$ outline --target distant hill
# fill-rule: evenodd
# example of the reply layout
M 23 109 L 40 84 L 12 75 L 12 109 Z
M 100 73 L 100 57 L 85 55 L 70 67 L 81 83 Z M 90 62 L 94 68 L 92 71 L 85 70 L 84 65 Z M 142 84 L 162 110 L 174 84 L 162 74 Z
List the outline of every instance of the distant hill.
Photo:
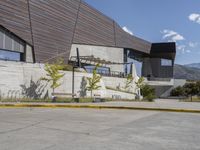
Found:
M 198 69 L 198 65 L 194 65 L 197 67 L 190 67 L 186 65 L 182 66 L 184 65 L 175 65 L 174 70 L 174 76 L 176 79 L 180 79 L 195 80 L 200 80 L 200 64 L 199 62 L 199 67 Z M 193 66 L 191 63 L 190 66 Z
M 199 68 L 200 70 L 200 63 L 194 63 L 185 65 L 184 66 L 188 67 Z

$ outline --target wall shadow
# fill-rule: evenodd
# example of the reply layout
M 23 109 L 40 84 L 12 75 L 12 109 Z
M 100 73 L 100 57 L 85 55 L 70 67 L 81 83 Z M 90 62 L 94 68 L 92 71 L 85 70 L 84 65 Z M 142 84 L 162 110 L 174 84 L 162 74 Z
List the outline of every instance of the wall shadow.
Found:
M 87 95 L 87 91 L 86 87 L 87 85 L 87 81 L 86 77 L 82 77 L 82 79 L 80 87 L 80 97 L 85 97 Z
M 37 99 L 44 98 L 44 99 L 48 98 L 48 89 L 45 94 L 44 93 L 47 86 L 47 84 L 43 84 L 42 85 L 41 80 L 36 81 L 36 82 L 31 79 L 30 84 L 29 86 L 24 85 L 20 85 L 20 86 L 22 89 L 22 93 L 25 97 L 33 99 Z M 44 96 L 42 97 L 43 94 Z

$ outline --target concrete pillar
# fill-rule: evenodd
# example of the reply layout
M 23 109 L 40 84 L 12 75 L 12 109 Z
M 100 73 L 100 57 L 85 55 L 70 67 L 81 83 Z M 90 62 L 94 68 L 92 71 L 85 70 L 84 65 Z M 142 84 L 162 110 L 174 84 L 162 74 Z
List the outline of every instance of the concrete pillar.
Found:
M 26 54 L 25 59 L 25 61 L 29 63 L 33 63 L 34 62 L 33 55 L 33 50 L 31 46 L 27 44 L 26 45 L 26 49 L 25 56 Z

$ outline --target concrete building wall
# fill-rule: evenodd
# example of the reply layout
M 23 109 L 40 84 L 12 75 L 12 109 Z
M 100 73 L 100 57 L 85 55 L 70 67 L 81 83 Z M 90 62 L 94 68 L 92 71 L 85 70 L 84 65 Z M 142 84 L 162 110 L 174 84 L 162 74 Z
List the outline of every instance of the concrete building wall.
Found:
M 41 81 L 40 79 L 41 77 L 45 77 L 46 73 L 44 69 L 44 64 L 36 64 L 19 62 L 5 61 L 0 61 L 0 97 L 3 98 L 24 98 L 22 97 L 37 98 L 50 97 L 52 92 L 52 91 L 49 85 L 45 81 Z M 100 97 L 106 97 L 110 98 L 114 97 L 119 96 L 124 99 L 132 99 L 135 97 L 134 94 L 130 94 L 113 90 L 110 90 L 106 89 L 107 86 L 115 88 L 119 85 L 123 88 L 125 85 L 126 79 L 110 77 L 102 77 L 102 79 L 100 83 L 101 89 L 93 92 L 102 96 Z M 60 82 L 61 86 L 55 90 L 55 92 L 64 93 L 72 93 L 72 72 L 63 71 L 64 75 L 65 74 L 63 78 Z M 91 74 L 85 73 L 75 72 L 75 92 L 78 96 L 79 95 L 84 92 L 84 82 L 86 77 L 90 77 L 93 75 Z M 90 92 L 87 92 L 87 96 L 90 96 Z M 131 91 L 135 90 L 133 85 Z
M 33 54 L 33 50 L 31 46 L 27 44 L 26 45 L 25 57 L 25 61 L 29 63 L 33 63 L 34 61 L 34 59 L 33 56 L 34 58 Z
M 99 59 L 104 60 L 119 63 L 123 63 L 123 53 L 124 49 L 122 48 L 107 47 L 101 46 L 84 45 L 78 44 L 73 44 L 71 49 L 70 56 L 76 56 L 76 47 L 77 49 L 78 47 L 80 56 L 89 56 L 93 55 L 96 58 L 101 58 Z M 108 65 L 106 66 L 111 68 L 111 71 L 115 71 L 122 72 L 124 71 L 124 69 L 123 65 Z

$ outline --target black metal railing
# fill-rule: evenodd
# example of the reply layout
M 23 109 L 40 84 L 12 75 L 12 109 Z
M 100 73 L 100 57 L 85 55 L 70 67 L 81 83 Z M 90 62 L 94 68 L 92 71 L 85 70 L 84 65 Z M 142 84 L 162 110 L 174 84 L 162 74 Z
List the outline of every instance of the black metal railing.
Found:
M 102 70 L 97 70 L 97 73 L 103 76 L 112 77 L 125 78 L 128 76 L 123 72 L 112 71 Z M 94 72 L 93 71 L 93 69 L 88 69 L 87 67 L 87 72 L 90 73 Z
M 165 78 L 151 77 L 147 77 L 147 80 L 150 81 L 165 81 L 170 82 L 172 78 Z

